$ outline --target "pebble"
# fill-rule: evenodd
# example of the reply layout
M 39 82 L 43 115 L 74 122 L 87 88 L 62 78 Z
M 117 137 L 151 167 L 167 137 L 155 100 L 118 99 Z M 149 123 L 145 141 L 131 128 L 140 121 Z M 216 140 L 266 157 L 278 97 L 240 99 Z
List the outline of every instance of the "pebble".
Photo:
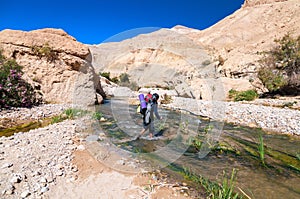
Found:
M 20 198 L 25 198 L 30 195 L 30 193 L 27 189 L 26 191 L 23 191 L 20 196 L 22 197 Z
M 259 127 L 265 130 L 280 133 L 294 135 L 300 135 L 300 111 L 298 110 L 287 108 L 279 108 L 288 101 L 265 100 L 259 99 L 257 103 L 256 101 L 250 102 L 235 102 L 213 101 L 196 100 L 194 99 L 178 97 L 174 97 L 173 102 L 164 106 L 171 109 L 180 110 L 184 110 L 199 115 L 208 117 L 214 119 L 228 122 L 240 125 L 256 127 Z M 294 104 L 294 108 L 298 108 L 300 105 L 300 101 Z
M 79 146 L 71 139 L 75 137 L 75 129 L 77 129 L 77 135 L 83 127 L 82 122 L 79 118 L 78 120 L 65 120 L 62 122 L 50 125 L 46 127 L 35 129 L 22 133 L 17 133 L 9 137 L 0 137 L 0 155 L 2 159 L 0 163 L 1 173 L 0 178 L 0 182 L 7 182 L 5 183 L 0 183 L 0 192 L 10 198 L 39 198 L 48 191 L 51 186 L 55 184 L 58 178 L 62 178 L 77 179 L 76 173 L 78 168 L 72 165 L 73 151 L 79 148 L 84 150 L 84 146 Z M 72 107 L 71 105 L 43 105 L 38 107 L 34 107 L 30 109 L 21 108 L 17 109 L 1 111 L 0 118 L 9 118 L 32 119 L 46 116 L 47 117 L 60 114 L 65 109 Z

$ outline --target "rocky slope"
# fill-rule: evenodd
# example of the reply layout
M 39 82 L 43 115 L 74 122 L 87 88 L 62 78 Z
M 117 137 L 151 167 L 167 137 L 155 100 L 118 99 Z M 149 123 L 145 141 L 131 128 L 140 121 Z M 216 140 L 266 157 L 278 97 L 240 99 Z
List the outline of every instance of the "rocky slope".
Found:
M 87 46 L 78 42 L 72 37 L 62 30 L 58 29 L 47 29 L 28 31 L 4 30 L 0 32 L 0 47 L 3 51 L 4 56 L 8 58 L 14 58 L 23 68 L 24 73 L 24 78 L 41 91 L 46 102 L 55 103 L 70 103 L 86 105 L 93 105 L 96 100 L 102 101 L 101 96 L 96 94 L 101 88 L 99 82 L 99 78 L 95 73 L 94 69 L 91 64 L 91 55 Z
M 90 46 L 93 57 L 92 63 L 95 68 L 96 72 L 110 72 L 111 77 L 117 77 L 123 73 L 127 73 L 130 77 L 130 82 L 135 82 L 140 86 L 154 86 L 170 88 L 175 88 L 180 95 L 187 95 L 191 97 L 197 95 L 199 98 L 200 93 L 194 93 L 190 87 L 190 83 L 192 79 L 209 78 L 215 78 L 215 69 L 210 57 L 205 51 L 203 46 L 196 44 L 190 39 L 173 31 L 166 29 L 161 29 L 161 30 L 148 34 L 140 35 L 134 38 L 120 42 L 110 43 L 102 43 L 104 44 Z
M 246 0 L 241 9 L 237 10 L 236 12 L 220 21 L 214 25 L 204 30 L 196 32 L 192 29 L 181 27 L 174 27 L 172 30 L 185 35 L 197 42 L 201 43 L 208 48 L 211 55 L 217 60 L 223 59 L 224 63 L 218 63 L 218 71 L 224 76 L 234 78 L 256 79 L 256 73 L 258 68 L 260 68 L 258 60 L 262 57 L 257 53 L 270 50 L 275 44 L 274 40 L 282 38 L 285 34 L 289 33 L 294 36 L 298 36 L 300 33 L 300 0 L 266 0 L 262 1 L 254 0 Z
M 274 44 L 274 39 L 278 39 L 287 33 L 294 35 L 299 35 L 300 31 L 300 0 L 266 0 L 262 1 L 254 0 L 246 0 L 240 9 L 217 23 L 211 27 L 204 30 L 196 30 L 181 26 L 176 26 L 171 29 L 164 29 L 151 33 L 135 37 L 121 42 L 113 43 L 106 43 L 98 45 L 89 46 L 93 55 L 93 64 L 97 72 L 111 72 L 111 76 L 117 76 L 122 73 L 126 73 L 130 75 L 130 80 L 136 82 L 141 86 L 152 86 L 167 87 L 170 89 L 175 89 L 179 95 L 193 97 L 197 99 L 223 99 L 227 96 L 229 89 L 244 90 L 253 88 L 257 88 L 259 92 L 267 91 L 258 79 L 256 74 L 260 66 L 258 62 L 260 55 L 256 52 L 261 52 L 269 50 Z

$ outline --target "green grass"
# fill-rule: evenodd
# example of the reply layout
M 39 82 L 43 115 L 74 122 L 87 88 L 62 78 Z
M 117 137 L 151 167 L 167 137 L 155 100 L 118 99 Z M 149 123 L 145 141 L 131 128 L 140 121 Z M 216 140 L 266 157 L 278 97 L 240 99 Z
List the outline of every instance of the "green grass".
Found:
M 258 150 L 261 163 L 265 166 L 265 156 L 264 143 L 263 138 L 261 133 L 259 136 Z
M 207 179 L 200 175 L 198 175 L 191 173 L 189 169 L 184 168 L 183 171 L 184 176 L 186 179 L 196 183 L 200 185 L 205 189 L 209 199 L 239 199 L 243 197 L 239 195 L 239 193 L 234 192 L 237 173 L 236 169 L 233 169 L 230 177 L 229 180 L 225 171 L 223 171 L 223 175 L 222 179 L 220 183 L 209 181 L 211 180 Z
M 100 120 L 103 116 L 103 114 L 101 112 L 97 111 L 93 113 L 92 118 L 96 120 Z
M 229 91 L 229 98 L 233 99 L 235 101 L 251 101 L 257 98 L 258 96 L 257 92 L 254 90 L 238 91 L 237 91 L 233 89 L 232 89 L 230 90 Z
M 76 117 L 80 117 L 85 115 L 86 113 L 87 115 L 87 111 L 79 109 L 76 109 L 70 108 L 68 109 L 67 109 L 61 114 L 57 116 L 54 116 L 51 121 L 51 124 L 58 123 L 63 121 L 67 119 L 75 119 Z

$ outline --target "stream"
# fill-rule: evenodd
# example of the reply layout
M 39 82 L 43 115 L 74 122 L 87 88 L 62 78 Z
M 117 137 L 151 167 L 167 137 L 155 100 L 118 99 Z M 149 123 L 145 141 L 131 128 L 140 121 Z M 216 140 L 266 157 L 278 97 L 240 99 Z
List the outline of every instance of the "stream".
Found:
M 236 186 L 252 198 L 259 199 L 263 199 L 300 198 L 300 139 L 299 137 L 268 133 L 256 128 L 252 128 L 214 121 L 191 114 L 158 108 L 163 120 L 155 120 L 155 127 L 157 135 L 153 140 L 146 139 L 147 133 L 140 139 L 133 139 L 142 129 L 142 115 L 136 112 L 136 106 L 130 105 L 123 99 L 112 99 L 99 106 L 99 110 L 107 120 L 100 123 L 107 137 L 109 137 L 112 143 L 126 151 L 136 154 L 151 160 L 153 167 L 161 168 L 170 165 L 177 168 L 187 168 L 191 171 L 213 181 L 218 182 L 222 181 L 223 172 L 230 174 L 233 169 L 237 170 Z M 264 153 L 264 159 L 260 154 L 258 148 L 259 144 L 263 145 Z

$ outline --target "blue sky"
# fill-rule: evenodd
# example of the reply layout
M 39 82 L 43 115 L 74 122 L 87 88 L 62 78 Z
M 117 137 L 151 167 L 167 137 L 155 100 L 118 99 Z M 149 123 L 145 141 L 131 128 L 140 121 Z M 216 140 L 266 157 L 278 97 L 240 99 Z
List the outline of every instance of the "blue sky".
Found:
M 181 25 L 202 30 L 211 26 L 240 8 L 245 0 L 147 0 L 87 0 L 83 1 L 69 0 L 38 0 L 0 0 L 0 30 L 6 29 L 25 30 L 32 30 L 49 27 L 50 28 L 61 28 L 80 42 L 87 44 L 98 44 L 108 40 L 110 38 L 125 31 L 129 33 L 131 29 L 152 31 L 156 29 L 144 27 L 170 28 L 176 25 Z

